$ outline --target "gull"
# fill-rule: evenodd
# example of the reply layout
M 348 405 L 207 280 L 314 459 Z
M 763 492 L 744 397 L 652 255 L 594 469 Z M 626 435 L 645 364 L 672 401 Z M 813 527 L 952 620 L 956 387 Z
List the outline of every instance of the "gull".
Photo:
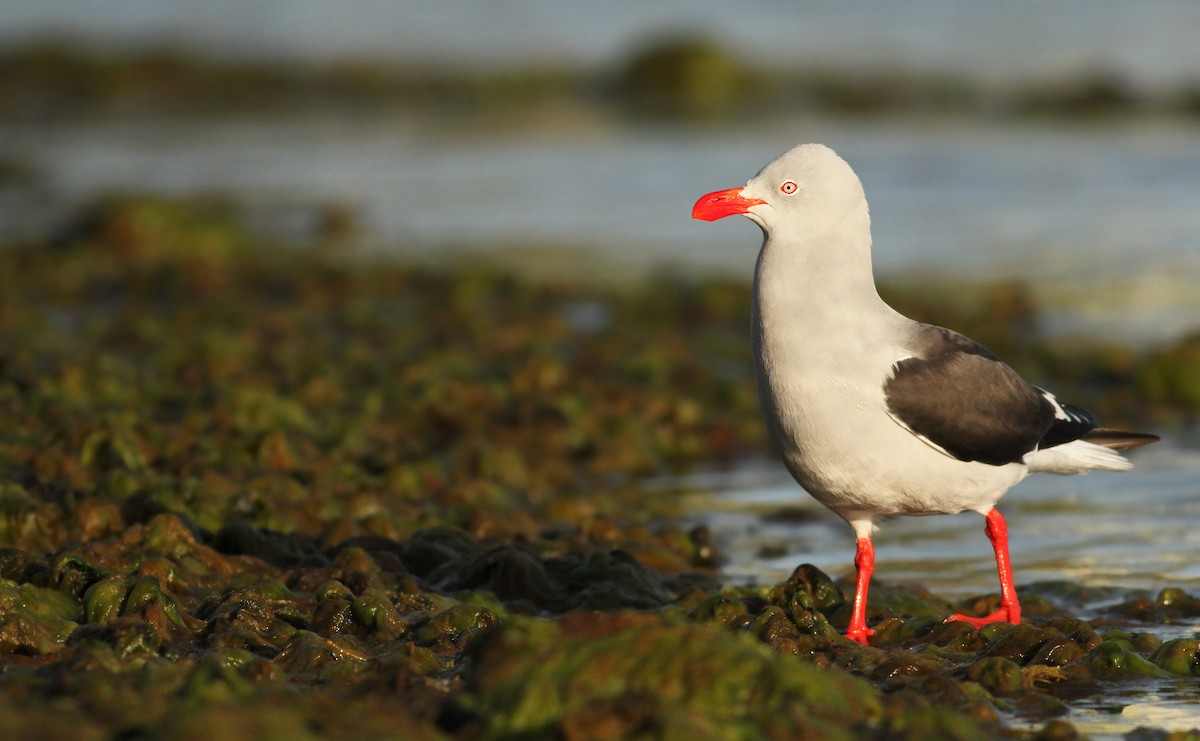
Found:
M 871 234 L 867 200 L 859 177 L 832 149 L 817 143 L 797 146 L 767 165 L 747 185 L 706 194 L 695 203 L 692 217 L 708 221 L 741 214 L 760 226 L 764 235 L 754 274 L 752 348 L 760 401 L 768 431 L 789 472 L 806 491 L 848 523 L 856 535 L 856 586 L 846 638 L 865 644 L 874 631 L 866 625 L 867 594 L 875 559 L 871 536 L 877 521 L 890 516 L 953 514 L 970 510 L 983 514 L 997 563 L 1001 601 L 998 611 L 980 618 L 955 613 L 946 619 L 979 626 L 1002 621 L 1020 623 L 1021 610 L 1013 580 L 1006 521 L 994 505 L 1012 487 L 1031 473 L 1079 474 L 1092 470 L 1126 471 L 1133 466 L 1118 452 L 1157 441 L 1156 435 L 1105 429 L 1091 413 L 1027 382 L 985 347 L 954 331 L 912 320 L 895 311 L 878 294 L 871 266 Z

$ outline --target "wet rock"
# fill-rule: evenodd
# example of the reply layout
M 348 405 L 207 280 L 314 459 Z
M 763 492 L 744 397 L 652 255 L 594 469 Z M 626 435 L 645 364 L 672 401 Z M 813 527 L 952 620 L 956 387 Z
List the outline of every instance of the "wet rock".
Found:
M 63 647 L 66 637 L 56 633 L 43 625 L 41 621 L 23 610 L 0 614 L 0 655 L 36 655 L 56 652 Z
M 706 737 L 724 737 L 740 728 L 769 728 L 776 737 L 864 730 L 879 719 L 882 709 L 878 692 L 850 676 L 821 670 L 789 657 L 777 657 L 721 629 L 692 625 L 668 625 L 649 615 L 594 615 L 579 613 L 563 618 L 558 625 L 516 619 L 491 635 L 479 648 L 477 663 L 471 668 L 464 706 L 492 735 L 552 735 L 580 725 L 568 720 L 587 707 L 623 707 L 621 716 L 650 720 L 657 729 L 704 729 Z
M 1029 664 L 1036 656 L 1046 659 L 1065 656 L 1066 644 L 1075 645 L 1054 628 L 1027 623 L 1015 625 L 1005 623 L 985 626 L 980 632 L 988 642 L 981 655 L 999 657 L 1013 661 L 1021 665 Z M 1006 628 L 996 628 L 1000 625 L 1006 625 Z
M 794 606 L 806 611 L 817 611 L 826 612 L 845 602 L 845 597 L 829 576 L 810 564 L 802 564 L 796 568 L 787 580 L 771 590 L 767 599 L 776 604 L 791 610 Z
M 1064 666 L 1073 662 L 1081 657 L 1086 653 L 1085 649 L 1075 642 L 1064 636 L 1057 635 L 1050 637 L 1043 643 L 1029 660 L 1030 665 Z
M 1153 633 L 1141 631 L 1131 632 L 1117 629 L 1104 632 L 1103 641 L 1117 641 L 1141 653 L 1147 653 L 1159 647 L 1163 641 Z
M 116 576 L 104 579 L 93 584 L 88 588 L 83 597 L 85 619 L 91 623 L 105 623 L 120 615 L 128 592 L 129 582 L 125 577 Z
M 673 598 L 662 585 L 660 577 L 620 550 L 607 553 L 595 553 L 583 559 L 570 555 L 550 561 L 551 573 L 560 579 L 568 593 L 578 594 L 577 600 L 569 602 L 570 606 L 594 609 L 616 609 L 623 608 L 648 609 L 667 605 Z
M 365 662 L 368 656 L 352 644 L 321 636 L 307 630 L 298 630 L 284 648 L 272 660 L 289 675 L 310 676 L 325 676 L 325 670 L 343 661 Z
M 28 584 L 20 584 L 0 578 L 0 654 L 21 654 L 34 655 L 55 652 L 61 648 L 75 629 L 81 617 L 78 604 L 68 596 L 55 590 L 44 589 Z
M 264 589 L 235 589 L 225 595 L 212 597 L 199 606 L 194 615 L 208 623 L 205 632 L 210 647 L 241 648 L 272 654 L 288 642 L 297 627 L 310 627 L 310 619 L 314 616 L 310 607 L 301 608 L 299 600 L 286 600 L 277 590 L 273 595 Z
M 690 611 L 689 616 L 693 621 L 704 624 L 712 624 L 724 626 L 729 626 L 741 616 L 749 617 L 744 603 L 723 594 L 715 594 L 707 597 Z
M 138 618 L 121 616 L 103 624 L 89 624 L 82 626 L 72 634 L 69 643 L 73 646 L 93 642 L 102 644 L 112 648 L 115 656 L 119 661 L 126 662 L 132 659 L 143 659 L 150 656 L 156 656 L 164 649 L 163 632 L 147 621 Z
M 451 563 L 461 563 L 481 551 L 483 547 L 466 533 L 452 528 L 432 528 L 416 532 L 401 545 L 399 555 L 403 563 L 413 574 L 424 577 L 429 575 Z
M 885 582 L 872 584 L 867 617 L 868 625 L 883 625 L 888 618 L 900 619 L 900 624 L 890 624 L 889 631 L 897 631 L 912 618 L 922 618 L 921 622 L 913 623 L 909 630 L 916 631 L 932 628 L 935 623 L 943 620 L 951 611 L 951 604 L 933 595 L 923 588 L 909 585 L 893 585 Z M 853 604 L 846 600 L 829 613 L 830 622 L 841 631 L 848 625 Z
M 49 577 L 49 583 L 57 589 L 74 597 L 80 596 L 92 584 L 102 578 L 104 574 L 103 570 L 89 562 L 83 554 L 73 551 L 63 551 L 58 554 L 51 565 L 51 571 Z
M 1035 741 L 1076 741 L 1081 738 L 1079 733 L 1076 728 L 1067 721 L 1059 720 L 1052 720 L 1042 727 L 1034 737 Z
M 347 586 L 336 580 L 330 580 L 321 584 L 315 591 L 315 596 L 318 602 L 324 602 L 328 600 L 337 599 L 346 601 L 353 600 L 355 595 Z
M 1033 720 L 1043 720 L 1051 718 L 1066 716 L 1070 713 L 1070 708 L 1060 700 L 1048 694 L 1039 692 L 1026 692 L 1006 701 L 1009 710 L 1019 716 Z
M 21 549 L 9 546 L 2 546 L 0 550 L 0 579 L 6 579 L 18 583 L 24 583 L 32 581 L 35 573 L 45 571 L 48 566 L 44 561 Z M 0 487 L 6 486 L 0 483 Z
M 1149 598 L 1137 598 L 1114 606 L 1108 609 L 1109 613 L 1132 619 L 1139 622 L 1150 623 L 1163 623 L 1166 619 L 1166 613 L 1161 605 Z
M 571 552 L 559 558 L 542 559 L 517 547 L 500 545 L 484 550 L 473 551 L 460 560 L 443 563 L 428 574 L 427 578 L 441 589 L 452 591 L 484 589 L 493 592 L 503 600 L 529 603 L 542 610 L 560 612 L 575 609 L 615 609 L 625 607 L 647 609 L 665 606 L 674 598 L 662 585 L 662 578 L 622 551 L 596 552 L 587 555 Z
M 946 622 L 942 621 L 936 625 L 924 636 L 925 640 L 936 646 L 943 647 L 946 651 L 954 653 L 963 653 L 977 651 L 984 645 L 984 640 L 979 631 L 967 623 L 958 621 Z
M 1110 638 L 1106 636 L 1105 640 L 1085 656 L 1083 660 L 1093 677 L 1104 679 L 1121 679 L 1133 677 L 1154 677 L 1159 678 L 1172 676 L 1169 672 L 1160 668 L 1135 652 L 1126 641 L 1116 638 Z
M 967 677 L 971 680 L 980 684 L 992 694 L 999 696 L 1011 696 L 1021 693 L 1026 687 L 1020 664 L 1006 658 L 994 656 L 978 660 L 969 666 L 967 670 Z
M 786 582 L 768 592 L 767 599 L 785 615 L 801 633 L 824 640 L 840 640 L 840 635 L 816 606 L 819 602 L 828 608 L 831 604 L 839 604 L 840 594 L 825 575 L 811 566 L 800 566 Z
M 948 664 L 930 656 L 903 652 L 896 652 L 875 667 L 871 674 L 872 681 L 880 684 L 885 690 L 895 686 L 906 686 L 906 681 L 897 683 L 896 680 L 942 673 L 948 668 Z
M 887 728 L 887 737 L 907 741 L 918 741 L 934 738 L 950 741 L 972 741 L 986 736 L 986 732 L 977 721 L 962 713 L 928 706 L 897 717 Z
M 1169 587 L 1160 591 L 1155 600 L 1170 619 L 1184 619 L 1200 616 L 1200 599 L 1192 596 L 1180 588 Z
M 796 640 L 800 637 L 801 632 L 783 610 L 777 606 L 772 605 L 766 608 L 745 628 L 746 632 L 757 637 L 764 643 L 779 652 L 791 652 Z
M 278 665 L 244 649 L 220 648 L 207 651 L 197 659 L 195 670 L 188 676 L 183 691 L 188 697 L 218 700 L 234 697 L 249 699 L 259 691 L 258 685 L 265 683 L 280 683 L 287 677 Z
M 874 628 L 876 632 L 871 645 L 882 646 L 899 645 L 910 646 L 914 643 L 929 636 L 945 622 L 941 618 L 925 616 L 906 619 L 890 618 L 878 623 Z
M 1182 638 L 1166 641 L 1152 651 L 1148 657 L 1151 662 L 1161 668 L 1173 674 L 1185 676 L 1200 676 L 1200 640 L 1193 638 Z
M 434 616 L 417 630 L 415 637 L 419 644 L 431 647 L 436 651 L 445 653 L 459 650 L 483 632 L 497 625 L 498 619 L 495 613 L 485 608 L 465 604 L 452 607 Z
M 352 603 L 352 611 L 357 622 L 373 633 L 384 639 L 393 639 L 406 632 L 407 626 L 385 592 L 375 589 L 368 589 Z
M 505 545 L 497 545 L 489 549 L 474 551 L 467 557 L 446 562 L 427 574 L 427 580 L 450 592 L 472 589 L 485 589 L 494 593 L 504 601 L 527 601 L 538 609 L 561 611 L 569 598 L 564 592 L 563 586 L 554 582 L 545 563 L 535 555 L 522 549 Z
M 352 631 L 356 625 L 354 615 L 353 604 L 351 600 L 340 598 L 329 598 L 318 603 L 312 617 L 310 629 L 321 636 L 327 637 Z
M 1101 640 L 1095 629 L 1086 621 L 1075 618 L 1060 618 L 1052 619 L 1046 622 L 1046 626 L 1054 629 L 1068 638 L 1085 651 L 1092 649 L 1099 644 Z
M 212 547 L 224 554 L 253 556 L 276 566 L 285 567 L 301 563 L 317 554 L 318 550 L 315 544 L 309 539 L 297 535 L 270 531 L 266 529 L 253 527 L 245 523 L 235 522 L 224 526 L 213 536 Z
M 149 576 L 137 577 L 129 588 L 122 610 L 122 615 L 138 617 L 148 622 L 158 632 L 160 644 L 166 644 L 178 640 L 187 640 L 199 632 L 205 625 L 204 621 L 195 618 L 180 608 L 175 598 L 163 589 L 157 577 Z

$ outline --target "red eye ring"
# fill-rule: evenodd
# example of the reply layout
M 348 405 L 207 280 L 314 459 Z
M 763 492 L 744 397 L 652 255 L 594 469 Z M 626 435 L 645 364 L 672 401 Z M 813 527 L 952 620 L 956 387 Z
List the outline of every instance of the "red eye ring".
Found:
M 780 191 L 786 195 L 792 195 L 798 190 L 798 186 L 794 181 L 788 180 L 781 184 Z

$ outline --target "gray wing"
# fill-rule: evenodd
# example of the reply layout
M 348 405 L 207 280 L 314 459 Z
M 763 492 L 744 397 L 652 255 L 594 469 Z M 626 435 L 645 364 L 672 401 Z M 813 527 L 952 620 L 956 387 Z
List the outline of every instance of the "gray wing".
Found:
M 1026 454 L 1036 449 L 1056 422 L 1055 407 L 1042 391 L 1029 384 L 984 347 L 961 335 L 939 327 L 919 325 L 909 343 L 915 355 L 897 362 L 884 387 L 889 413 L 901 425 L 956 459 L 998 465 L 1021 461 Z

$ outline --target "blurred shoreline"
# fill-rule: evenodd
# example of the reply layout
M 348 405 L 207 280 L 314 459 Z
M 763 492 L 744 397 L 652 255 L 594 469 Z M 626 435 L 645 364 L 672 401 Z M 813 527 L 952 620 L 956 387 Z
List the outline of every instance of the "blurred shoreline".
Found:
M 42 41 L 0 48 L 0 121 L 28 121 L 252 115 L 263 116 L 333 111 L 344 114 L 505 115 L 558 111 L 596 118 L 612 116 L 636 122 L 647 119 L 716 123 L 799 115 L 875 116 L 912 115 L 961 116 L 991 120 L 1043 119 L 1081 122 L 1115 116 L 1149 116 L 1200 120 L 1200 73 L 1156 85 L 1139 84 L 1118 72 L 1099 67 L 991 83 L 963 70 L 922 70 L 898 64 L 848 68 L 813 62 L 789 65 L 756 63 L 703 36 L 668 36 L 630 50 L 620 59 L 607 65 L 584 65 L 570 60 L 463 66 L 381 59 L 290 60 L 241 58 L 193 51 L 177 46 L 120 50 L 63 41 Z

